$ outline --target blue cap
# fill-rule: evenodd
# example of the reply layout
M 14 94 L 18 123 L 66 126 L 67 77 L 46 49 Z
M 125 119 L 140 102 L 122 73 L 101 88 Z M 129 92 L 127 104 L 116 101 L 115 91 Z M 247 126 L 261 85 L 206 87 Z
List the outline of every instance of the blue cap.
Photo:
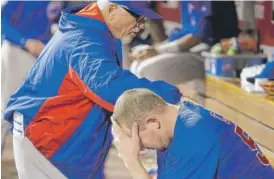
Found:
M 123 7 L 129 10 L 130 11 L 134 12 L 134 13 L 139 15 L 142 16 L 146 17 L 150 19 L 162 19 L 162 18 L 159 14 L 152 10 L 149 6 L 150 6 L 150 2 L 148 1 L 133 1 L 135 0 L 129 1 L 121 1 L 109 0 L 112 2 L 118 4 Z

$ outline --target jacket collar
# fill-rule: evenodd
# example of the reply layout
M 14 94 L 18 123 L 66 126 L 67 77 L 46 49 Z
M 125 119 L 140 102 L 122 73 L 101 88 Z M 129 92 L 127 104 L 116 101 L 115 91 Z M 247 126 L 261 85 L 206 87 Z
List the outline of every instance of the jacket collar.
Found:
M 103 22 L 99 20 L 91 18 L 89 18 L 73 14 L 86 6 L 87 5 L 79 5 L 81 6 L 76 6 L 69 8 L 64 9 L 62 12 L 62 14 L 59 23 L 59 29 L 62 31 L 67 30 L 65 29 L 77 28 L 92 29 L 96 31 L 97 30 L 103 32 L 110 33 L 108 28 L 106 24 Z

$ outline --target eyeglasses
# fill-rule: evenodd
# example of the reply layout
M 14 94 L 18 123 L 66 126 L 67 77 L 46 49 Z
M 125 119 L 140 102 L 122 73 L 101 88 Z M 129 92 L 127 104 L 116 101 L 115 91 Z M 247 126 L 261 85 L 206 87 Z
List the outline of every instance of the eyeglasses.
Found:
M 147 18 L 143 16 L 141 16 L 125 8 L 124 8 L 127 12 L 135 18 L 137 23 L 140 24 L 140 23 L 144 23 Z

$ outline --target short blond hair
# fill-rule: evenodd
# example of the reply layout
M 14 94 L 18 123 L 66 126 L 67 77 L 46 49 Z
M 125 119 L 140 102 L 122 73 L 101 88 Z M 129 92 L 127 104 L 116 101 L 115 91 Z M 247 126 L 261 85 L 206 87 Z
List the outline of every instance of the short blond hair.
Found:
M 128 127 L 130 128 L 134 122 L 140 123 L 145 117 L 151 114 L 162 114 L 165 110 L 167 104 L 161 97 L 157 95 L 153 92 L 147 89 L 139 88 L 135 89 L 132 89 L 124 92 L 118 99 L 115 105 L 112 120 L 116 121 L 119 124 L 124 124 Z

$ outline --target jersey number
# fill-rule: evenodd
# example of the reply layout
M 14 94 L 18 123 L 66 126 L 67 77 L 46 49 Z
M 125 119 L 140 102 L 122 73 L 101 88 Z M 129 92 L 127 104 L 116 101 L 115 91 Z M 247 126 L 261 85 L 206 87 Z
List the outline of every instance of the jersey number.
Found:
M 235 132 L 249 147 L 252 151 L 258 150 L 257 151 L 256 155 L 260 162 L 264 165 L 269 165 L 269 161 L 267 159 L 261 152 L 257 147 L 255 143 L 249 136 L 245 136 L 244 133 L 244 131 L 239 127 L 235 125 L 236 126 L 235 131 Z

